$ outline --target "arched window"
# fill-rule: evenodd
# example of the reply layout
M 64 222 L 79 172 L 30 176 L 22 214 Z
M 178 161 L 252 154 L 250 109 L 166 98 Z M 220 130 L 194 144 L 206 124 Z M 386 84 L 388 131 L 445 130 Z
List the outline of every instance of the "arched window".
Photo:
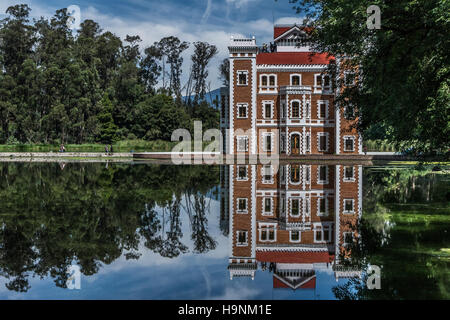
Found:
M 262 86 L 267 86 L 268 81 L 267 80 L 267 76 L 262 76 L 261 81 Z
M 294 183 L 299 183 L 300 181 L 300 166 L 298 165 L 292 165 L 290 168 L 291 178 L 291 182 Z
M 276 86 L 276 80 L 275 76 L 271 75 L 269 78 L 269 85 L 272 86 Z

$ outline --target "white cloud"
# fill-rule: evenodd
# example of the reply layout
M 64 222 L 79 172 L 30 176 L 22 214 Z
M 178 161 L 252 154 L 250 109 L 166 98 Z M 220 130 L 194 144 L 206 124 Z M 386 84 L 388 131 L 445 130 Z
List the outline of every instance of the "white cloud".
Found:
M 275 23 L 278 24 L 296 24 L 298 25 L 302 23 L 303 19 L 298 17 L 283 17 L 278 19 L 277 19 Z
M 260 0 L 226 0 L 227 4 L 229 4 L 233 5 L 237 8 L 241 8 L 246 5 L 250 3 L 251 2 L 255 2 Z

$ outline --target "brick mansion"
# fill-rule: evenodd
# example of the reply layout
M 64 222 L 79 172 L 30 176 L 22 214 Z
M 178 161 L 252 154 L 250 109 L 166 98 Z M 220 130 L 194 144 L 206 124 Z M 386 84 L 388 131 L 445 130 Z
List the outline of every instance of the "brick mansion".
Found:
M 338 72 L 336 77 L 341 77 L 343 85 L 354 85 L 357 79 L 354 72 L 340 70 L 341 60 L 323 53 L 312 53 L 306 42 L 306 34 L 302 28 L 296 25 L 275 25 L 273 44 L 259 48 L 254 37 L 249 39 L 231 38 L 229 46 L 230 76 L 229 88 L 222 88 L 221 128 L 224 139 L 223 153 L 253 155 L 264 153 L 271 154 L 275 153 L 286 156 L 330 154 L 362 154 L 362 139 L 354 125 L 357 121 L 353 110 L 348 111 L 335 105 L 335 99 L 343 87 L 333 88 L 331 75 L 326 73 L 330 63 L 336 63 Z

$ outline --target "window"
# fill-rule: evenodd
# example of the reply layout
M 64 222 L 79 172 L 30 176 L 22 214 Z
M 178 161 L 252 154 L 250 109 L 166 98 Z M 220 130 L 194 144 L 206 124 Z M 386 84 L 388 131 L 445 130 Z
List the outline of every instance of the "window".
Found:
M 352 136 L 348 136 L 344 137 L 344 151 L 353 152 L 354 150 L 354 139 L 356 139 Z
M 344 213 L 354 213 L 354 200 L 352 199 L 344 199 Z
M 246 180 L 248 179 L 247 172 L 247 166 L 238 166 L 237 169 L 237 180 Z
M 272 198 L 264 198 L 263 201 L 263 206 L 264 204 L 263 211 L 263 215 L 271 215 L 272 213 Z
M 286 140 L 285 142 L 286 138 L 286 135 L 282 133 L 280 136 L 280 148 L 282 152 L 285 152 L 286 150 L 286 142 L 285 144 Z
M 291 216 L 298 217 L 300 214 L 300 203 L 299 199 L 291 199 Z
M 248 71 L 237 71 L 238 79 L 238 84 L 239 86 L 243 86 L 248 85 Z
M 270 119 L 271 117 L 272 119 L 272 104 L 270 103 L 265 103 L 264 106 L 264 118 Z
M 248 232 L 246 231 L 237 231 L 237 245 L 240 246 L 247 246 L 248 244 Z
M 318 108 L 317 110 L 319 119 L 323 119 L 328 118 L 328 101 L 320 100 L 319 100 L 317 104 L 318 104 Z
M 248 137 L 246 136 L 238 136 L 237 139 L 237 151 L 240 152 L 247 152 L 248 150 Z
M 272 92 L 276 91 L 277 83 L 277 79 L 276 75 L 260 75 L 260 91 L 265 92 L 271 91 Z
M 305 169 L 305 177 L 306 183 L 310 183 L 311 175 L 311 168 L 310 166 L 306 166 Z
M 237 201 L 237 212 L 240 213 L 248 213 L 247 204 L 247 198 L 238 198 Z
M 355 111 L 353 105 L 347 105 L 349 106 L 345 106 L 344 111 L 344 118 L 347 120 L 354 120 L 355 118 Z
M 321 166 L 318 166 L 318 183 L 321 184 L 326 184 L 328 180 L 328 167 L 323 165 L 319 165 Z
M 306 151 L 310 152 L 311 150 L 311 141 L 310 136 L 308 133 L 306 136 Z
M 300 232 L 298 231 L 290 231 L 290 242 L 300 242 Z
M 263 183 L 272 183 L 272 169 L 270 165 L 266 165 L 262 168 L 263 172 L 262 171 L 263 178 Z
M 354 167 L 352 166 L 345 166 L 344 169 L 344 181 L 354 181 Z
M 322 197 L 318 199 L 318 216 L 324 216 L 328 214 L 328 201 L 326 197 Z
M 314 228 L 314 242 L 330 242 L 331 236 L 331 226 L 329 225 L 315 225 Z
M 305 201 L 305 212 L 306 216 L 310 216 L 310 202 L 309 198 L 306 198 Z
M 263 242 L 272 242 L 276 241 L 276 229 L 275 231 L 276 226 L 274 225 L 262 225 L 259 230 L 260 232 L 260 241 Z
M 291 183 L 299 183 L 300 181 L 300 166 L 298 165 L 291 165 L 290 169 L 291 177 Z
M 237 105 L 238 109 L 238 118 L 247 118 L 247 113 L 248 105 L 246 104 L 239 104 Z
M 271 75 L 269 78 L 269 86 L 276 86 L 276 80 L 275 76 Z
M 310 103 L 308 102 L 306 102 L 306 117 L 308 120 L 311 116 L 311 110 Z
M 292 117 L 295 118 L 300 118 L 300 102 L 298 101 L 293 101 L 292 104 Z
M 322 88 L 322 78 L 321 74 L 315 74 L 314 79 L 314 91 L 316 92 L 320 92 Z
M 301 80 L 300 75 L 291 75 L 291 85 L 294 86 L 300 86 Z
M 263 86 L 267 86 L 268 82 L 268 80 L 267 76 L 262 76 L 261 79 L 261 85 Z
M 346 71 L 344 75 L 344 82 L 346 86 L 351 86 L 355 84 L 355 73 L 351 71 Z
M 328 149 L 328 136 L 324 133 L 319 133 L 318 136 L 318 151 L 327 151 Z
M 344 241 L 344 245 L 349 245 L 353 243 L 354 241 L 354 239 L 353 232 L 344 232 L 343 235 Z
M 263 151 L 271 152 L 272 150 L 272 134 L 268 133 L 264 134 L 263 135 Z
M 323 89 L 327 91 L 329 91 L 331 89 L 330 76 L 328 75 L 324 75 L 323 78 Z

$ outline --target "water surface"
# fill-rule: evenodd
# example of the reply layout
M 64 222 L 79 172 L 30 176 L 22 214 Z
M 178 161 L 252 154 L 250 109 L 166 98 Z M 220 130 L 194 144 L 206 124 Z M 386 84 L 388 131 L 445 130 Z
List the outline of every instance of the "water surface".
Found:
M 289 164 L 266 172 L 262 166 L 246 166 L 247 179 L 240 179 L 244 172 L 236 166 L 182 166 L 141 164 L 23 163 L 0 163 L 0 299 L 380 299 L 449 299 L 450 236 L 449 171 L 431 171 L 432 167 L 396 166 L 352 166 L 354 177 L 345 180 L 346 164 L 325 166 Z M 369 265 L 381 266 L 381 289 L 369 290 L 366 285 Z M 67 268 L 72 265 L 81 267 L 81 289 L 67 289 Z M 238 213 L 240 198 L 247 199 L 247 213 Z M 239 231 L 247 232 L 247 238 L 239 237 Z

